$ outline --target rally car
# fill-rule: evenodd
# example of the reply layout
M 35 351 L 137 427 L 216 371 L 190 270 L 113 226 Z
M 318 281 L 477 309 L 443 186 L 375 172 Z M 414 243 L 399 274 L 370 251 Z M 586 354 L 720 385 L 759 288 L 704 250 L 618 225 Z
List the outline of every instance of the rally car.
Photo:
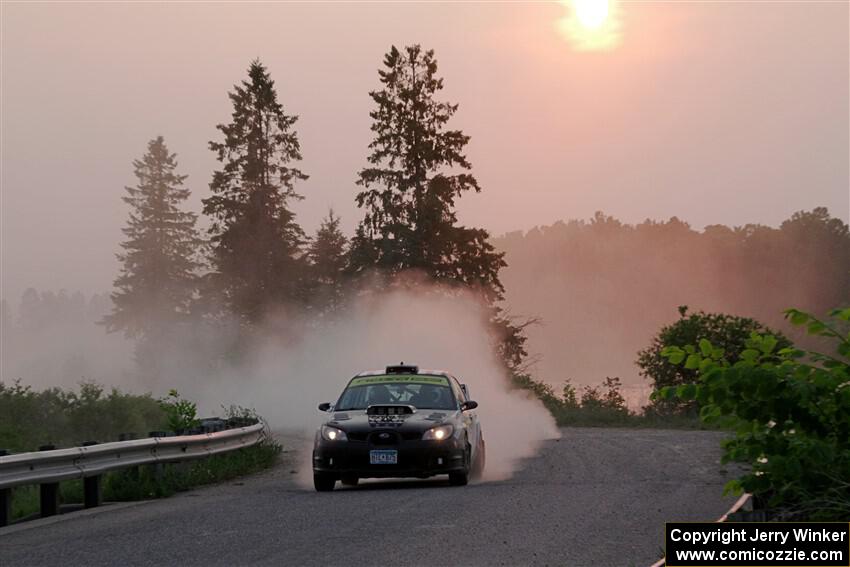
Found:
M 481 475 L 485 462 L 485 445 L 476 411 L 478 404 L 470 399 L 467 387 L 450 374 L 441 371 L 419 370 L 418 366 L 402 364 L 381 371 L 365 372 L 352 378 L 336 402 L 319 404 L 319 410 L 330 414 L 316 433 L 313 452 L 314 487 L 318 491 L 332 491 L 338 479 L 344 485 L 356 485 L 361 478 L 418 477 L 424 478 L 447 473 L 451 485 L 466 485 L 469 478 Z

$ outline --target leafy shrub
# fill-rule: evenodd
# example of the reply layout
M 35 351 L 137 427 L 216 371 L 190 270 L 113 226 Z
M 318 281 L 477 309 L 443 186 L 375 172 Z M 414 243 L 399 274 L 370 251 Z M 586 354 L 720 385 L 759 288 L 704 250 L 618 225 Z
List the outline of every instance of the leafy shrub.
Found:
M 255 409 L 251 408 L 247 408 L 239 405 L 232 404 L 228 406 L 222 405 L 223 414 L 223 418 L 228 422 L 231 427 L 242 427 L 258 423 L 263 423 L 268 429 L 268 425 L 264 418 L 257 413 Z
M 57 388 L 37 392 L 15 380 L 10 386 L 0 382 L 0 448 L 15 452 L 33 451 L 42 445 L 50 444 L 60 447 L 76 446 L 85 441 L 115 441 L 121 433 L 134 433 L 142 437 L 152 430 L 161 429 L 165 423 L 165 416 L 159 404 L 149 395 L 135 395 L 122 392 L 114 388 L 106 395 L 102 386 L 92 383 L 81 383 L 78 391 L 67 391 Z
M 766 333 L 774 336 L 777 342 L 777 349 L 785 348 L 791 345 L 790 341 L 781 334 L 766 327 L 753 319 L 718 313 L 706 313 L 702 311 L 688 314 L 688 306 L 679 306 L 680 319 L 673 324 L 663 327 L 653 339 L 649 347 L 639 351 L 637 363 L 641 370 L 640 375 L 651 380 L 655 391 L 665 387 L 696 383 L 698 375 L 698 368 L 672 361 L 662 353 L 667 349 L 674 347 L 681 349 L 697 344 L 704 340 L 724 352 L 726 359 L 733 363 L 739 360 L 741 353 L 747 348 L 745 343 L 753 333 Z M 655 397 L 647 409 L 648 413 L 660 415 L 696 415 L 698 408 L 694 402 L 673 398 Z
M 605 410 L 617 413 L 624 413 L 628 414 L 628 408 L 625 399 L 621 393 L 621 380 L 617 377 L 606 377 L 601 390 L 600 387 L 595 387 L 585 386 L 581 399 L 581 407 L 587 409 Z
M 198 426 L 200 422 L 197 417 L 197 405 L 193 402 L 187 400 L 181 397 L 177 390 L 171 389 L 167 397 L 159 399 L 159 403 L 166 416 L 167 427 L 173 432 L 177 434 L 182 434 Z
M 540 381 L 534 380 L 530 375 L 522 373 L 512 374 L 512 384 L 515 388 L 529 391 L 541 401 L 546 408 L 554 415 L 566 405 L 573 404 L 578 405 L 575 399 L 575 393 L 574 389 L 570 390 L 571 394 L 569 401 L 558 396 L 551 385 Z M 565 393 L 569 386 L 565 387 Z
M 698 374 L 698 383 L 664 387 L 655 395 L 658 399 L 695 401 L 701 406 L 700 415 L 706 422 L 718 422 L 735 427 L 736 437 L 724 443 L 723 461 L 747 462 L 751 468 L 745 475 L 727 484 L 727 491 L 749 491 L 763 500 L 783 518 L 802 518 L 814 520 L 847 520 L 850 514 L 850 363 L 849 308 L 831 311 L 832 321 L 823 321 L 793 308 L 785 313 L 792 324 L 805 327 L 810 335 L 830 340 L 836 346 L 834 355 L 805 351 L 785 345 L 774 335 L 752 332 L 738 356 L 731 360 L 726 351 L 704 338 L 696 345 L 666 347 L 661 354 L 672 364 L 682 365 Z
M 661 425 L 679 427 L 691 427 L 695 425 L 693 419 L 684 423 L 679 420 L 673 421 L 665 420 L 662 424 L 653 419 L 648 420 L 643 416 L 630 412 L 622 395 L 620 379 L 616 377 L 607 377 L 601 386 L 592 387 L 585 386 L 580 398 L 575 388 L 569 381 L 565 381 L 561 395 L 557 394 L 551 385 L 536 380 L 526 374 L 512 376 L 514 387 L 527 390 L 540 399 L 553 416 L 559 426 L 654 426 Z

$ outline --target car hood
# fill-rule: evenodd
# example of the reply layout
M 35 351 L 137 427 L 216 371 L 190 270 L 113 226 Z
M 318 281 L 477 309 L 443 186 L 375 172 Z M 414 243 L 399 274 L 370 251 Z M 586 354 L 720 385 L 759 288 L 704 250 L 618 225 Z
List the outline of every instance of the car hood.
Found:
M 366 410 L 335 411 L 325 424 L 336 427 L 345 431 L 356 431 L 371 430 L 379 428 L 396 429 L 403 431 L 409 431 L 414 430 L 423 431 L 447 422 L 451 423 L 455 421 L 460 411 L 455 410 L 416 409 L 412 414 L 402 415 L 367 415 Z

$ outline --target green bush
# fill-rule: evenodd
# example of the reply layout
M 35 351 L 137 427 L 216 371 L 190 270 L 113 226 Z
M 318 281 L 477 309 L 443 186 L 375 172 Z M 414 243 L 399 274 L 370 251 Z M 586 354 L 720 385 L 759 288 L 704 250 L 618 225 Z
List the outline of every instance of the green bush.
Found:
M 745 343 L 753 332 L 771 334 L 776 338 L 778 349 L 790 346 L 790 341 L 781 334 L 770 329 L 753 319 L 718 313 L 706 313 L 702 311 L 688 314 L 688 306 L 679 306 L 680 319 L 672 324 L 662 328 L 654 338 L 648 347 L 638 352 L 637 364 L 642 376 L 652 381 L 653 390 L 657 391 L 665 387 L 696 383 L 698 375 L 697 369 L 671 362 L 663 353 L 667 348 L 676 347 L 683 348 L 687 345 L 695 345 L 705 339 L 715 347 L 723 350 L 727 359 L 734 363 L 746 348 Z M 646 411 L 648 415 L 656 414 L 660 417 L 668 415 L 691 415 L 695 418 L 699 409 L 694 402 L 673 398 L 655 397 Z
M 166 419 L 169 430 L 177 434 L 182 434 L 197 426 L 200 422 L 197 417 L 197 407 L 195 403 L 185 399 L 180 396 L 176 389 L 171 389 L 167 397 L 159 399 L 159 404 L 166 416 Z
M 849 309 L 833 310 L 831 321 L 824 321 L 792 308 L 785 313 L 792 324 L 806 327 L 808 334 L 832 341 L 835 354 L 810 352 L 784 345 L 775 335 L 753 332 L 745 342 L 745 348 L 733 362 L 726 352 L 705 339 L 694 345 L 666 347 L 662 354 L 672 364 L 681 365 L 697 373 L 699 382 L 664 388 L 655 394 L 655 398 L 698 402 L 703 421 L 735 427 L 736 436 L 724 444 L 723 462 L 738 461 L 751 465 L 747 473 L 727 484 L 727 491 L 748 491 L 766 501 L 780 519 L 801 518 L 813 520 L 847 520 L 850 516 L 850 363 Z
M 124 393 L 113 387 L 106 395 L 102 386 L 92 383 L 81 383 L 78 392 L 53 388 L 37 392 L 15 380 L 10 386 L 0 382 L 0 448 L 15 452 L 35 451 L 40 446 L 50 444 L 60 447 L 77 446 L 86 441 L 106 442 L 116 440 L 121 433 L 134 433 L 140 437 L 146 436 L 149 431 L 162 429 L 166 425 L 165 415 L 158 402 L 149 395 L 136 395 Z
M 80 384 L 79 392 L 66 391 L 56 388 L 38 392 L 17 382 L 8 387 L 0 381 L 0 447 L 16 452 L 36 450 L 41 445 L 52 444 L 58 447 L 78 446 L 82 441 L 95 440 L 102 442 L 115 440 L 120 433 L 139 432 L 142 438 L 150 431 L 163 429 L 166 425 L 179 434 L 198 425 L 196 404 L 183 398 L 173 389 L 166 398 L 155 400 L 149 395 L 140 396 L 123 393 L 114 388 L 105 396 L 101 386 L 91 383 Z M 159 465 L 146 465 L 108 473 L 103 476 L 103 498 L 107 501 L 127 501 L 163 497 L 192 487 L 226 480 L 267 468 L 275 462 L 283 448 L 267 435 L 261 442 L 253 446 L 189 462 Z M 20 519 L 37 513 L 39 506 L 38 486 L 24 486 L 13 489 L 13 519 Z M 225 416 L 231 424 L 246 425 L 264 421 L 255 410 L 238 406 L 223 407 Z M 64 504 L 80 504 L 83 499 L 82 480 L 60 482 L 60 501 Z
M 698 419 L 690 417 L 646 415 L 633 413 L 628 408 L 622 395 L 620 378 L 607 377 L 602 385 L 594 387 L 585 386 L 580 396 L 573 385 L 569 381 L 565 381 L 561 394 L 556 393 L 551 385 L 535 380 L 527 374 L 516 374 L 511 377 L 514 387 L 529 391 L 540 400 L 553 416 L 559 426 L 577 426 L 598 427 L 605 426 L 638 427 L 705 428 Z

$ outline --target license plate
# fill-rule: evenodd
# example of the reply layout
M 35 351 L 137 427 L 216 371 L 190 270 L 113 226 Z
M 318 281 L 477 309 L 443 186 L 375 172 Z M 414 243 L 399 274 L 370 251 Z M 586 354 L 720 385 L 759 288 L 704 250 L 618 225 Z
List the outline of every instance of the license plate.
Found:
M 397 450 L 370 450 L 370 464 L 397 464 L 397 458 L 398 454 Z

